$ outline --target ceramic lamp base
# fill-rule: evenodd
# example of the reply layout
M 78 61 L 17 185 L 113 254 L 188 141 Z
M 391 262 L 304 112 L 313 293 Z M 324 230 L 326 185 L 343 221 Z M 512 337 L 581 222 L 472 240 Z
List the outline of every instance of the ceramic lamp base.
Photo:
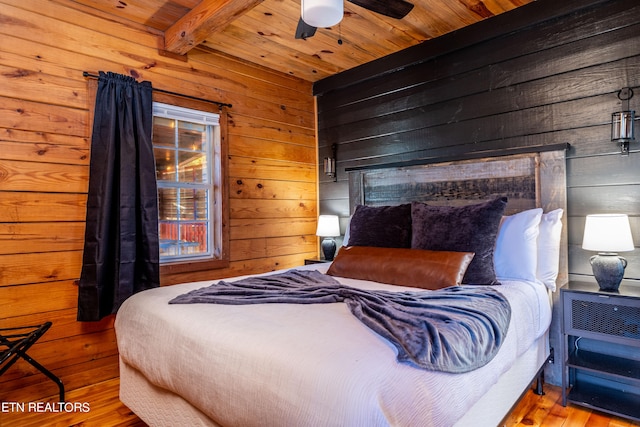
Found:
M 601 291 L 606 291 L 613 292 L 617 291 L 624 275 L 624 271 L 627 265 L 627 260 L 614 253 L 601 253 L 591 257 L 590 261 L 594 275 Z
M 332 261 L 334 258 L 336 250 L 336 243 L 334 239 L 330 238 L 325 238 L 322 242 L 322 250 L 324 254 L 325 260 L 330 261 Z

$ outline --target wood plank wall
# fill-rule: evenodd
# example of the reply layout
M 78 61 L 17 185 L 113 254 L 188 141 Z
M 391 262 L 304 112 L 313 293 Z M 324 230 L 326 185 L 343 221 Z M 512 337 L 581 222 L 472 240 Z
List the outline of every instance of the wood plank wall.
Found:
M 331 144 L 337 143 L 338 183 L 320 174 L 320 212 L 349 216 L 347 167 L 381 164 L 442 156 L 453 156 L 468 152 L 569 142 L 572 146 L 567 155 L 567 180 L 569 251 L 569 271 L 572 277 L 591 277 L 590 253 L 580 249 L 585 216 L 591 213 L 628 213 L 637 247 L 640 243 L 640 142 L 631 143 L 631 155 L 621 156 L 617 145 L 610 140 L 611 112 L 625 109 L 616 94 L 622 87 L 632 87 L 636 94 L 630 101 L 630 108 L 640 112 L 640 3 L 636 0 L 539 0 L 520 8 L 375 62 L 316 83 L 313 90 L 318 96 L 319 160 L 329 155 Z M 640 250 L 623 254 L 629 261 L 625 280 L 636 284 L 640 278 Z M 638 141 L 640 121 L 636 117 L 636 137 Z
M 72 389 L 118 376 L 113 316 L 96 323 L 76 323 L 77 280 L 80 276 L 90 153 L 89 111 L 92 107 L 87 83 L 81 72 L 113 71 L 151 81 L 153 87 L 234 104 L 229 111 L 230 268 L 161 278 L 164 285 L 185 281 L 214 279 L 239 274 L 257 273 L 303 264 L 305 258 L 317 257 L 316 219 L 317 215 L 317 159 L 315 133 L 315 107 L 310 83 L 222 55 L 195 49 L 185 58 L 161 56 L 158 51 L 162 37 L 145 27 L 109 20 L 74 7 L 71 0 L 0 0 L 0 328 L 52 320 L 55 324 L 32 350 L 32 356 L 61 377 L 67 388 Z M 21 361 L 0 378 L 0 401 L 31 401 L 57 392 L 54 384 Z

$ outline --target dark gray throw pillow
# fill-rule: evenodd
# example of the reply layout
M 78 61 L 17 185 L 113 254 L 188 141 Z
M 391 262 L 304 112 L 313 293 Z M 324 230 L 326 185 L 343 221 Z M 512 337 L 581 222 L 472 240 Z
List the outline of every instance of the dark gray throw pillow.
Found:
M 494 267 L 493 256 L 501 218 L 504 213 L 507 202 L 507 197 L 499 197 L 490 201 L 472 205 L 458 207 L 444 206 L 431 206 L 418 202 L 413 202 L 411 211 L 412 223 L 412 248 L 442 251 L 474 252 L 475 256 L 467 269 L 463 279 L 463 284 L 498 285 Z
M 359 205 L 357 206 L 350 222 L 349 239 L 349 246 L 366 246 L 396 248 L 411 248 L 411 205 L 407 203 L 395 206 L 369 206 Z

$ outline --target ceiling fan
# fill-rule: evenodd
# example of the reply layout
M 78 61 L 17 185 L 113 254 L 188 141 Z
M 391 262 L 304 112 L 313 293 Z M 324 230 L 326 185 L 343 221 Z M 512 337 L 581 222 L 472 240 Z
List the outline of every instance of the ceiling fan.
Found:
M 306 39 L 314 35 L 318 26 L 323 26 L 327 27 L 336 24 L 342 17 L 342 7 L 329 11 L 327 9 L 333 9 L 329 4 L 334 4 L 342 5 L 342 0 L 335 0 L 323 3 L 316 0 L 306 0 L 308 2 L 317 4 L 317 8 L 311 8 L 312 11 L 321 11 L 317 13 L 324 13 L 333 14 L 333 22 L 326 25 L 319 25 L 316 17 L 309 17 L 305 16 L 305 0 L 302 0 L 302 15 L 299 19 L 295 35 L 295 39 Z M 414 5 L 404 0 L 346 0 L 357 5 L 377 13 L 397 19 L 402 19 L 411 11 Z

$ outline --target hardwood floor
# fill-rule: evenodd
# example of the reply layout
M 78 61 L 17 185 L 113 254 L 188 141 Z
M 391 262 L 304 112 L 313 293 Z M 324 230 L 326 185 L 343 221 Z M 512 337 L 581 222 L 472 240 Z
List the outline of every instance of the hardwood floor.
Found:
M 65 427 L 72 426 L 95 427 L 143 427 L 147 425 L 118 400 L 119 379 L 113 379 L 67 393 L 67 401 L 83 404 L 88 411 L 81 410 L 74 412 L 52 413 L 9 411 L 4 407 L 0 407 L 0 427 L 32 427 L 48 426 Z M 545 396 L 538 396 L 531 392 L 527 393 L 508 418 L 505 427 L 525 426 L 530 427 L 542 426 L 583 427 L 621 427 L 640 426 L 638 423 L 571 405 L 563 408 L 560 403 L 560 388 L 545 384 Z M 55 397 L 51 397 L 43 402 L 55 402 Z
M 640 426 L 640 423 L 617 417 L 610 416 L 601 412 L 594 411 L 578 406 L 569 404 L 566 408 L 561 405 L 561 388 L 545 384 L 544 389 L 546 395 L 540 396 L 536 395 L 530 390 L 523 398 L 507 419 L 504 425 L 505 427 L 522 426 L 567 427 L 621 427 Z

